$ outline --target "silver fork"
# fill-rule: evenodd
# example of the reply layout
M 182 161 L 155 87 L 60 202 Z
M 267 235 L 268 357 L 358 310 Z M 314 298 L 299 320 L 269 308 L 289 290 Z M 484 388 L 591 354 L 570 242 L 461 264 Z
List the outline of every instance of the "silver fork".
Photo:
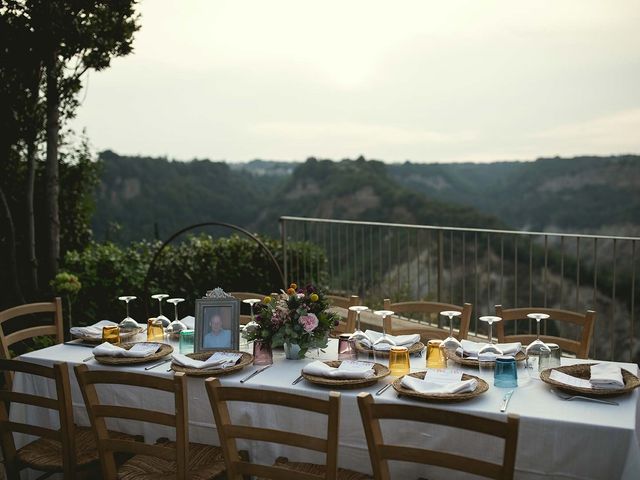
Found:
M 618 402 L 611 400 L 590 397 L 578 395 L 572 395 L 552 389 L 552 390 L 557 396 L 563 400 L 571 401 L 574 400 L 581 400 L 588 401 L 596 403 L 601 403 L 611 405 L 619 405 Z

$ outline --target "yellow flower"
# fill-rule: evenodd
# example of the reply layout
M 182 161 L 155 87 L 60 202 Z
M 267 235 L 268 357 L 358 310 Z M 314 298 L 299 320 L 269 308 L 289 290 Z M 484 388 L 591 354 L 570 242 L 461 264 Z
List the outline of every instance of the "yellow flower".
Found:
M 270 296 L 265 296 L 262 303 L 267 304 L 271 303 L 272 299 Z
M 291 283 L 290 285 L 290 289 L 296 290 L 298 287 L 296 283 Z
M 312 293 L 310 296 L 310 300 L 313 302 L 317 302 L 319 300 L 319 296 L 315 293 Z

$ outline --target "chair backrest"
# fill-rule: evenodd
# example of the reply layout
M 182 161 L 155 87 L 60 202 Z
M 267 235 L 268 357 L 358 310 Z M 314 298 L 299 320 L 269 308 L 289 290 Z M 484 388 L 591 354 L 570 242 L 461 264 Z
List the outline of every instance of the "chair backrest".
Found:
M 76 376 L 82 392 L 92 428 L 96 435 L 103 476 L 106 479 L 115 479 L 117 475 L 116 461 L 114 455 L 117 452 L 146 455 L 173 460 L 177 463 L 177 478 L 187 478 L 187 460 L 189 456 L 187 397 L 186 377 L 180 372 L 174 374 L 173 378 L 163 378 L 139 373 L 101 370 L 90 371 L 85 363 L 75 366 Z M 175 401 L 175 413 L 158 412 L 142 408 L 101 403 L 95 385 L 123 385 L 141 387 L 173 394 Z M 159 445 L 151 445 L 136 441 L 111 438 L 105 422 L 105 418 L 116 418 L 141 421 L 175 428 L 176 448 Z
M 53 380 L 56 388 L 56 398 L 25 393 L 13 392 L 10 385 L 6 384 L 0 390 L 0 434 L 5 466 L 9 478 L 19 478 L 19 467 L 16 457 L 16 448 L 13 437 L 13 432 L 56 440 L 62 445 L 62 455 L 61 462 L 65 479 L 75 479 L 75 428 L 72 409 L 68 365 L 64 363 L 58 363 L 50 367 L 18 360 L 0 359 L 0 368 L 5 374 L 17 372 Z M 10 420 L 8 412 L 12 403 L 17 403 L 44 408 L 58 412 L 60 428 L 51 428 Z
M 390 480 L 388 461 L 393 460 L 432 465 L 497 479 L 513 479 L 517 446 L 519 419 L 516 415 L 508 414 L 506 422 L 494 420 L 458 412 L 413 405 L 402 405 L 385 403 L 375 404 L 371 394 L 362 392 L 358 396 L 358 403 L 365 432 L 375 480 Z M 504 440 L 502 464 L 493 463 L 461 455 L 423 448 L 385 444 L 380 424 L 381 419 L 413 421 L 445 426 L 489 435 Z
M 442 311 L 451 310 L 463 313 L 459 318 L 459 326 L 458 333 L 453 335 L 460 340 L 467 339 L 471 319 L 472 307 L 471 303 L 466 303 L 462 306 L 451 304 L 437 302 L 419 301 L 414 301 L 393 303 L 388 299 L 384 299 L 384 309 L 393 311 L 397 314 L 408 313 L 417 313 L 433 315 L 438 315 Z M 447 328 L 439 328 L 434 326 L 418 324 L 414 326 L 398 328 L 393 326 L 393 315 L 385 318 L 384 328 L 387 333 L 394 335 L 399 335 L 420 333 L 423 340 L 434 339 L 443 339 L 447 338 L 449 334 L 448 323 L 444 325 Z
M 541 339 L 548 343 L 557 343 L 563 351 L 568 351 L 574 353 L 577 358 L 588 358 L 588 354 L 596 315 L 595 311 L 589 310 L 584 314 L 565 310 L 533 307 L 508 309 L 504 308 L 500 305 L 495 305 L 496 315 L 502 318 L 502 321 L 496 323 L 496 329 L 498 338 L 501 343 L 519 341 L 525 346 L 535 340 L 536 335 L 530 334 L 522 334 L 506 335 L 505 331 L 505 327 L 508 322 L 524 319 L 528 321 L 527 314 L 532 313 L 545 313 L 550 316 L 549 320 L 567 322 L 578 326 L 581 331 L 579 340 L 570 339 L 557 336 L 541 335 Z
M 267 295 L 249 292 L 229 292 L 229 296 L 230 295 L 241 301 L 241 309 L 242 307 L 242 301 L 247 299 L 251 299 L 253 298 L 262 300 Z M 250 322 L 251 318 L 251 314 L 240 314 L 240 325 L 245 325 Z
M 63 317 L 60 297 L 56 297 L 52 302 L 43 302 L 20 305 L 0 312 L 0 341 L 2 358 L 10 358 L 9 348 L 16 343 L 31 338 L 44 335 L 53 335 L 56 339 L 56 343 L 63 343 Z M 32 326 L 17 330 L 9 334 L 5 334 L 5 322 L 11 319 L 28 315 L 36 314 L 53 313 L 53 324 L 49 325 Z
M 347 310 L 346 311 L 346 317 L 342 316 L 345 321 L 340 323 L 335 329 L 337 333 L 352 333 L 355 331 L 356 313 L 347 309 L 351 306 L 355 306 L 360 304 L 360 299 L 358 295 L 352 295 L 349 297 L 345 297 L 334 295 L 326 295 L 327 298 L 330 302 L 332 306 Z
M 245 475 L 249 475 L 268 478 L 293 479 L 318 479 L 318 475 L 287 470 L 282 467 L 252 464 L 242 459 L 237 448 L 236 439 L 243 439 L 287 445 L 326 453 L 326 479 L 335 480 L 337 476 L 337 456 L 340 398 L 340 393 L 330 391 L 328 401 L 289 393 L 259 389 L 232 387 L 223 387 L 217 378 L 208 378 L 205 383 L 214 415 L 220 441 L 224 454 L 228 479 L 239 480 Z M 232 424 L 227 402 L 231 401 L 274 405 L 318 413 L 327 415 L 327 431 L 324 438 L 274 429 Z

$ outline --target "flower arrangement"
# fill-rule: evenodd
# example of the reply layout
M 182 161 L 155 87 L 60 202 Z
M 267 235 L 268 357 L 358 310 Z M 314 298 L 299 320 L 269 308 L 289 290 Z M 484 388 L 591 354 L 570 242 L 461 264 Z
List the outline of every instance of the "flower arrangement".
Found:
M 309 348 L 323 348 L 327 346 L 329 333 L 338 323 L 339 317 L 335 314 L 327 311 L 329 303 L 324 293 L 311 284 L 301 289 L 293 282 L 287 290 L 272 297 L 267 296 L 256 307 L 255 324 L 250 328 L 245 328 L 243 335 L 248 341 L 259 340 L 270 343 L 272 347 L 282 346 L 286 343 L 300 346 L 299 358 L 303 358 Z

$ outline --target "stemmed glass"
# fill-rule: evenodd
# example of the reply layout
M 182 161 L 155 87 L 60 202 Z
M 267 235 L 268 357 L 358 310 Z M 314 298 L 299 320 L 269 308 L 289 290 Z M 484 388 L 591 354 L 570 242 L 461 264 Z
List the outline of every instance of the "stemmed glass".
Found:
M 442 346 L 447 350 L 452 351 L 456 351 L 461 345 L 460 341 L 453 336 L 453 324 L 452 322 L 454 317 L 461 316 L 462 312 L 456 311 L 443 311 L 439 314 L 449 318 L 449 336 L 443 341 Z
M 350 335 L 349 340 L 359 341 L 365 339 L 369 340 L 369 338 L 361 329 L 360 316 L 361 312 L 369 310 L 368 306 L 359 305 L 355 306 L 350 306 L 348 310 L 356 312 L 356 330 Z
M 261 302 L 261 300 L 256 298 L 249 298 L 251 299 L 246 299 L 241 302 L 245 303 L 250 305 L 251 316 L 251 320 L 243 328 L 243 332 L 249 333 L 259 328 L 259 324 L 255 321 L 254 308 L 254 304 Z
M 540 340 L 540 321 L 544 319 L 548 319 L 550 315 L 542 313 L 531 313 L 527 314 L 528 318 L 536 320 L 536 339 L 526 347 L 526 351 L 527 355 L 539 355 L 541 351 L 548 349 L 545 344 L 545 343 Z
M 541 354 L 544 353 L 550 352 L 550 350 L 545 343 L 540 340 L 540 321 L 544 319 L 548 319 L 550 315 L 542 313 L 530 313 L 526 315 L 528 318 L 536 320 L 536 339 L 527 346 L 525 352 L 527 355 L 535 365 L 531 365 L 530 368 L 537 370 L 538 364 L 534 359 L 539 359 Z
M 167 294 L 155 294 L 150 297 L 159 301 L 159 314 L 156 318 L 160 320 L 162 323 L 163 328 L 165 328 L 170 324 L 170 320 L 162 313 L 162 300 L 169 297 L 169 295 Z
M 130 317 L 129 310 L 129 302 L 138 298 L 135 296 L 121 296 L 117 299 L 126 303 L 126 317 L 120 322 L 119 327 L 125 330 L 131 330 L 139 327 L 138 323 L 134 319 Z
M 387 336 L 386 331 L 384 325 L 386 317 L 393 314 L 395 312 L 388 310 L 379 310 L 373 312 L 374 314 L 382 317 L 383 333 L 381 337 L 375 341 L 373 345 L 375 351 L 376 346 L 384 345 L 396 346 L 396 342 L 392 339 Z
M 483 347 L 479 350 L 478 355 L 479 357 L 484 354 L 491 354 L 499 356 L 504 354 L 500 349 L 496 346 L 492 344 L 492 323 L 500 321 L 503 319 L 501 317 L 493 316 L 480 316 L 479 320 L 487 323 L 489 328 L 488 329 L 488 343 Z
M 171 322 L 167 328 L 167 333 L 174 334 L 179 334 L 183 330 L 187 329 L 186 325 L 178 319 L 178 304 L 184 301 L 184 298 L 171 298 L 167 299 L 167 303 L 170 303 L 174 305 L 175 317 L 174 321 Z

